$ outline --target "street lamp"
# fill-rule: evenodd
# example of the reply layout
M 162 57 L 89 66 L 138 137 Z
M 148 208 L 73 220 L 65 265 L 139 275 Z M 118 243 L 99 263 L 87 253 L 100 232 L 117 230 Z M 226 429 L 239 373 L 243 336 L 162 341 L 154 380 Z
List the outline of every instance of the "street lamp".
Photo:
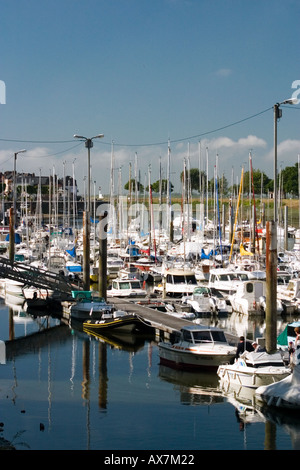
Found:
M 14 153 L 14 166 L 13 183 L 13 205 L 15 220 L 16 222 L 16 167 L 17 155 L 20 153 L 25 153 L 26 151 L 27 150 L 23 149 L 19 151 Z
M 269 222 L 267 226 L 266 243 L 267 241 L 266 254 L 266 318 L 266 351 L 270 353 L 276 350 L 277 344 L 276 319 L 277 317 L 277 250 L 277 223 L 278 219 L 277 206 L 277 121 L 283 116 L 279 105 L 286 104 L 294 104 L 297 100 L 291 98 L 274 105 L 274 220 Z
M 12 264 L 14 262 L 15 246 L 15 236 L 16 214 L 16 164 L 17 156 L 19 153 L 23 153 L 27 151 L 24 149 L 14 153 L 14 162 L 13 183 L 13 206 L 10 210 L 10 218 L 9 239 L 9 259 Z
M 297 104 L 298 101 L 297 98 L 291 98 L 279 103 L 276 103 L 273 108 L 274 110 L 274 221 L 276 224 L 278 220 L 277 199 L 277 124 L 278 120 L 282 117 L 282 110 L 280 109 L 280 105 L 285 104 Z
M 88 187 L 87 206 L 87 211 L 89 214 L 90 210 L 90 148 L 94 147 L 93 146 L 93 140 L 97 138 L 103 138 L 104 136 L 104 134 L 99 134 L 91 138 L 86 138 L 86 137 L 75 134 L 74 137 L 85 141 L 85 146 L 88 150 Z
M 90 290 L 90 206 L 90 159 L 90 150 L 93 146 L 93 139 L 105 137 L 103 134 L 99 134 L 91 138 L 86 138 L 86 137 L 75 134 L 74 137 L 85 141 L 85 146 L 88 150 L 88 189 L 87 204 L 85 212 L 84 235 L 83 260 L 83 276 L 84 290 Z

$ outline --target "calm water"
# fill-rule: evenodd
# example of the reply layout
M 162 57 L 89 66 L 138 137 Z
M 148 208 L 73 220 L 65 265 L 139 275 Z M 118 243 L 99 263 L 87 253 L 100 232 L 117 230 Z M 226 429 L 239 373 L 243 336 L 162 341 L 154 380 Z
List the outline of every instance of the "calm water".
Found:
M 103 342 L 67 326 L 55 327 L 50 335 L 44 334 L 40 345 L 31 342 L 29 334 L 46 326 L 43 321 L 37 322 L 25 317 L 21 318 L 15 313 L 14 329 L 15 337 L 28 336 L 12 359 L 8 359 L 6 365 L 0 365 L 0 401 L 1 443 L 9 441 L 19 450 L 46 450 L 160 450 L 227 450 L 300 449 L 300 419 L 277 415 L 268 417 L 250 407 L 246 413 L 244 403 L 252 403 L 250 396 L 242 396 L 243 402 L 227 395 L 220 388 L 217 375 L 213 373 L 203 374 L 180 373 L 159 365 L 158 348 L 152 339 L 128 340 L 127 345 Z M 1 303 L 0 308 L 0 323 L 1 339 L 7 340 L 10 333 L 8 307 Z M 263 333 L 264 325 L 259 321 L 249 323 L 247 327 L 251 334 Z M 245 332 L 246 325 L 238 321 L 237 328 Z M 222 321 L 226 327 L 230 326 L 230 319 Z M 285 323 L 279 322 L 281 329 Z

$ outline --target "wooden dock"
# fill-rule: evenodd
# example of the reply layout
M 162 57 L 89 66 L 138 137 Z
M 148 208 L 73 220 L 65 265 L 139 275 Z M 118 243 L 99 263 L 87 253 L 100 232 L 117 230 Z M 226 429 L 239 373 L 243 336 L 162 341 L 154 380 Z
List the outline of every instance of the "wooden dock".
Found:
M 178 333 L 183 326 L 191 325 L 191 321 L 175 317 L 170 314 L 162 312 L 154 308 L 147 306 L 147 301 L 143 300 L 139 303 L 132 299 L 115 297 L 113 298 L 108 298 L 107 302 L 114 305 L 116 309 L 130 313 L 134 313 L 142 319 L 148 327 L 153 328 L 155 332 L 155 336 L 158 341 L 169 339 L 171 335 Z M 238 343 L 238 338 L 232 334 L 225 331 L 226 337 L 230 344 L 235 345 Z M 66 305 L 63 309 L 63 317 L 68 320 L 69 316 L 69 308 L 66 308 L 68 304 L 66 301 L 62 303 Z M 152 303 L 150 299 L 149 304 Z

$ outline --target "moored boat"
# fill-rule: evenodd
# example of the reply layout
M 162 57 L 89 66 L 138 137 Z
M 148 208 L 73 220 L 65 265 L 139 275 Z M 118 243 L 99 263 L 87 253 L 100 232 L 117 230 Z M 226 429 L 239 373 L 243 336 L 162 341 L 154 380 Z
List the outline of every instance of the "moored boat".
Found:
M 112 288 L 107 290 L 107 297 L 137 297 L 142 298 L 147 295 L 147 291 L 143 288 L 140 279 L 124 278 L 117 278 L 112 281 Z
M 266 295 L 266 281 L 262 280 L 252 280 L 245 281 L 238 286 L 236 292 L 228 297 L 234 311 L 244 315 L 259 314 L 264 314 L 263 305 L 263 299 Z
M 72 291 L 72 296 L 75 302 L 70 307 L 70 315 L 71 319 L 81 320 L 92 319 L 102 319 L 104 314 L 111 315 L 113 309 L 113 305 L 107 303 L 104 298 L 100 297 L 92 296 L 92 291 Z
M 180 332 L 180 338 L 172 344 L 171 342 L 160 342 L 158 345 L 159 349 L 160 363 L 166 365 L 179 369 L 187 370 L 200 369 L 216 370 L 220 364 L 225 364 L 233 361 L 235 355 L 236 349 L 227 342 L 225 334 L 223 330 L 219 328 L 211 328 L 198 325 L 183 326 Z
M 294 366 L 292 373 L 288 376 L 277 382 L 264 386 L 259 387 L 255 392 L 257 400 L 267 406 L 272 407 L 283 410 L 300 411 L 300 396 L 299 392 L 300 386 L 300 365 L 298 364 Z
M 217 373 L 220 379 L 229 383 L 246 387 L 256 388 L 265 385 L 278 381 L 286 377 L 291 373 L 291 369 L 284 364 L 283 358 L 279 351 L 272 354 L 270 354 L 264 351 L 258 352 L 250 352 L 246 351 L 232 364 L 228 365 L 219 365 Z
M 163 293 L 165 288 L 166 295 L 175 296 L 189 295 L 193 293 L 194 289 L 198 284 L 196 279 L 194 270 L 178 267 L 176 268 L 172 268 L 164 270 L 162 283 L 154 287 L 154 292 Z M 165 287 L 163 285 L 165 282 Z
M 90 319 L 86 320 L 83 324 L 83 331 L 88 332 L 102 332 L 106 331 L 112 332 L 112 331 L 120 333 L 132 333 L 137 330 L 141 329 L 143 324 L 139 316 L 133 313 L 128 313 L 121 311 L 116 311 L 110 314 L 105 314 L 102 319 Z

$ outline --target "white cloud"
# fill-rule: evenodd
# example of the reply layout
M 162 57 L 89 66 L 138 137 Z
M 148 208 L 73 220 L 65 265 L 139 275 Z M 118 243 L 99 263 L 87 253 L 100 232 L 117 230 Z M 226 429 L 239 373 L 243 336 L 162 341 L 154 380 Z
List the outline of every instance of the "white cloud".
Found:
M 283 161 L 283 166 L 293 166 L 298 160 L 298 156 L 300 153 L 300 140 L 292 139 L 288 139 L 281 142 L 277 145 L 277 157 L 278 165 L 280 165 L 280 161 Z M 273 162 L 274 158 L 274 147 L 266 154 L 266 160 L 269 162 Z
M 216 71 L 216 75 L 223 77 L 227 77 L 231 75 L 232 74 L 232 70 L 228 68 L 222 68 Z

